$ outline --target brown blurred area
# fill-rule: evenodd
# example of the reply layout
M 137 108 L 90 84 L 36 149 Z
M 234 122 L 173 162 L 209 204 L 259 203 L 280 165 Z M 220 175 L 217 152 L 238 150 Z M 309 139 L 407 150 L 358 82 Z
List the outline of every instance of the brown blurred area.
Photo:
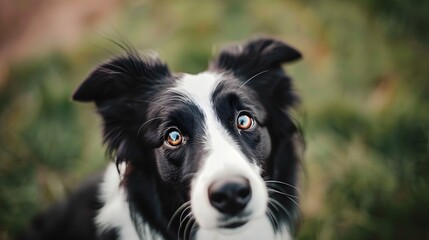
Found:
M 0 89 L 5 83 L 9 70 L 10 65 L 30 57 L 53 49 L 70 50 L 78 44 L 83 35 L 97 27 L 97 25 L 103 22 L 117 12 L 123 1 L 119 0 L 92 0 L 90 1 L 82 0 L 4 0 L 0 2 Z

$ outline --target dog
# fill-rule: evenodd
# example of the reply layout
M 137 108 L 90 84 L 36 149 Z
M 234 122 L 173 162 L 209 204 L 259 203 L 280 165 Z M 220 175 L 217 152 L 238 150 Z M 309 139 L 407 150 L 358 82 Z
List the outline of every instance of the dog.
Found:
M 295 223 L 298 217 L 297 180 L 302 140 L 298 126 L 290 115 L 290 110 L 300 101 L 289 78 L 281 65 L 301 58 L 301 53 L 285 43 L 271 38 L 259 38 L 224 48 L 217 57 L 211 61 L 207 71 L 197 74 L 173 73 L 157 56 L 141 56 L 133 48 L 125 47 L 126 54 L 112 59 L 93 70 L 73 94 L 73 100 L 83 102 L 93 102 L 102 120 L 104 142 L 110 157 L 114 160 L 102 175 L 93 178 L 66 201 L 59 204 L 36 218 L 31 229 L 22 239 L 108 239 L 135 240 L 158 239 L 194 239 L 199 240 L 222 239 L 292 239 Z

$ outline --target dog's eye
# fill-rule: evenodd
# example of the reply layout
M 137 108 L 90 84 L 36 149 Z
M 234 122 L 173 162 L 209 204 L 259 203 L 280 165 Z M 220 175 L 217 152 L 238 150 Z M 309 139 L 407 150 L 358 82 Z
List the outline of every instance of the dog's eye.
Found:
M 172 147 L 178 146 L 183 143 L 183 137 L 181 133 L 176 129 L 169 129 L 166 134 L 166 138 L 165 142 L 170 146 L 174 146 Z
M 237 128 L 241 130 L 246 130 L 251 128 L 254 124 L 254 119 L 249 115 L 251 114 L 245 113 L 241 113 L 237 118 Z

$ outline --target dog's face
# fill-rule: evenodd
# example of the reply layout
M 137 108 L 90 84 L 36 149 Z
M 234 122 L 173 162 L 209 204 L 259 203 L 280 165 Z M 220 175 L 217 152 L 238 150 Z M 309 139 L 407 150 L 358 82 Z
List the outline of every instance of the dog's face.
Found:
M 267 192 L 261 176 L 262 170 L 270 152 L 270 138 L 265 124 L 267 112 L 258 100 L 257 94 L 233 76 L 216 73 L 203 73 L 196 75 L 183 75 L 179 77 L 174 85 L 167 89 L 165 94 L 155 98 L 154 103 L 162 102 L 164 107 L 153 105 L 150 118 L 160 118 L 160 125 L 152 135 L 162 137 L 163 141 L 159 148 L 155 150 L 158 168 L 161 178 L 174 184 L 184 184 L 182 188 L 190 187 L 186 193 L 190 198 L 192 211 L 198 223 L 201 228 L 226 228 L 244 224 L 250 219 L 264 215 L 267 201 Z
M 240 46 L 234 46 L 224 50 L 211 64 L 208 71 L 196 75 L 184 74 L 171 74 L 165 64 L 154 58 L 144 60 L 134 53 L 113 60 L 97 68 L 79 88 L 74 95 L 75 100 L 94 101 L 104 121 L 104 135 L 109 151 L 116 156 L 117 163 L 124 162 L 127 166 L 124 181 L 132 204 L 145 216 L 153 217 L 156 223 L 165 225 L 162 215 L 173 221 L 174 228 L 186 234 L 187 229 L 181 229 L 182 221 L 194 220 L 200 229 L 221 229 L 226 231 L 238 229 L 249 222 L 265 217 L 269 209 L 270 199 L 275 201 L 274 208 L 293 208 L 281 196 L 269 197 L 269 183 L 280 182 L 285 184 L 276 190 L 293 195 L 294 189 L 284 189 L 286 184 L 294 184 L 296 163 L 293 141 L 296 129 L 286 111 L 297 100 L 291 89 L 290 80 L 280 67 L 282 63 L 298 59 L 300 54 L 284 43 L 270 39 L 259 39 Z M 268 213 L 272 219 L 279 219 L 285 212 Z M 148 190 L 153 196 L 148 198 Z

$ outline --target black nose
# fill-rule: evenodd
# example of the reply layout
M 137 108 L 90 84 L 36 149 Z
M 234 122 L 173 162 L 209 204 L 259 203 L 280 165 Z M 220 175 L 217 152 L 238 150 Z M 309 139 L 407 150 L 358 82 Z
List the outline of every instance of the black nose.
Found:
M 227 214 L 234 215 L 238 213 L 243 210 L 251 199 L 251 190 L 249 180 L 243 177 L 238 176 L 236 177 L 231 177 L 224 179 L 218 180 L 214 182 L 209 186 L 208 190 L 208 194 L 211 205 L 215 208 L 222 213 Z

